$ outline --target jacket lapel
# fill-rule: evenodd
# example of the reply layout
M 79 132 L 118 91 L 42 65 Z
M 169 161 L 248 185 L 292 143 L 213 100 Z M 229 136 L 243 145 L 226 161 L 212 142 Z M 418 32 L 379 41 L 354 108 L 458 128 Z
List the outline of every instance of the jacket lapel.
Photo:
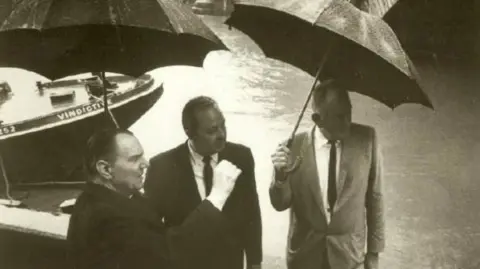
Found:
M 191 210 L 198 206 L 201 202 L 201 198 L 198 191 L 198 187 L 196 183 L 192 165 L 190 161 L 190 153 L 188 147 L 187 141 L 179 149 L 177 157 L 179 171 L 177 172 L 180 174 L 179 178 L 180 184 L 179 188 L 182 190 L 180 194 L 183 200 L 187 201 L 188 209 Z
M 341 142 L 341 152 L 339 169 L 338 173 L 337 186 L 337 206 L 336 206 L 334 211 L 338 211 L 338 210 L 341 205 L 342 200 L 342 196 L 344 189 L 348 172 L 348 167 L 351 162 L 352 154 L 352 140 L 349 136 Z
M 319 182 L 318 172 L 316 163 L 316 159 L 314 145 L 314 128 L 307 136 L 307 143 L 303 143 L 302 148 L 303 155 L 302 170 L 302 178 L 306 179 L 307 183 L 307 188 L 310 189 L 319 208 L 320 208 L 321 214 L 325 216 L 325 206 L 324 206 L 321 192 Z

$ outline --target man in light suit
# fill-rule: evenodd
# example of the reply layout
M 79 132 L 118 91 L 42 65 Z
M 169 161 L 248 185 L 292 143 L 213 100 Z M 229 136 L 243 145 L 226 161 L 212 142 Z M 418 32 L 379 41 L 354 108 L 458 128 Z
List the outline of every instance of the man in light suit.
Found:
M 182 113 L 182 124 L 188 137 L 187 141 L 168 151 L 159 154 L 151 159 L 151 165 L 145 181 L 145 192 L 157 212 L 165 221 L 166 227 L 175 227 L 184 222 L 186 218 L 210 194 L 212 181 L 211 177 L 213 169 L 222 161 L 227 161 L 239 168 L 241 172 L 233 190 L 222 210 L 222 215 L 229 226 L 228 232 L 217 235 L 219 243 L 215 246 L 207 249 L 208 255 L 200 256 L 200 261 L 185 259 L 187 264 L 186 269 L 244 269 L 244 254 L 248 269 L 260 269 L 262 260 L 262 231 L 261 216 L 254 172 L 254 159 L 251 151 L 248 147 L 227 141 L 226 134 L 225 120 L 223 114 L 214 100 L 205 96 L 199 96 L 189 101 L 185 106 Z
M 290 224 L 288 237 L 287 262 L 289 269 L 378 269 L 378 254 L 384 249 L 385 242 L 384 229 L 384 212 L 381 171 L 381 158 L 377 143 L 377 135 L 372 127 L 351 123 L 351 103 L 348 92 L 331 80 L 317 86 L 313 95 L 313 120 L 316 124 L 310 131 L 297 134 L 290 149 L 281 143 L 271 158 L 275 168 L 274 179 L 270 188 L 270 197 L 273 207 L 279 211 L 290 209 Z M 289 172 L 293 158 L 298 159 L 296 169 Z

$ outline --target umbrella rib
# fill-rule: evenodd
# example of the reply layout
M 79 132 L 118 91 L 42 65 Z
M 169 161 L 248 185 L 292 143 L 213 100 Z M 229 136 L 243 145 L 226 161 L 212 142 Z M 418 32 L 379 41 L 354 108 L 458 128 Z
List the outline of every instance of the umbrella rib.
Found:
M 332 4 L 333 0 L 326 0 L 329 2 L 327 3 L 321 8 L 320 9 L 318 12 L 318 14 L 316 18 L 320 17 L 328 7 Z M 316 21 L 315 19 L 313 22 L 313 25 L 315 25 Z M 344 0 L 340 0 L 338 1 L 342 1 Z
M 48 8 L 46 8 L 46 12 L 44 12 L 43 20 L 42 21 L 40 26 L 38 30 L 41 31 L 43 30 L 45 22 L 47 21 L 48 15 L 50 14 L 52 3 L 53 5 L 53 0 L 50 0 L 48 4 Z M 37 7 L 35 10 L 35 14 L 37 11 Z M 36 16 L 33 17 L 36 18 Z M 38 2 L 37 3 L 38 5 Z
M 14 12 L 20 4 L 20 0 L 19 2 L 14 2 L 13 1 L 14 5 L 10 11 L 10 14 L 9 15 L 5 17 L 5 19 L 2 23 L 2 25 L 0 25 L 0 29 L 4 29 L 3 28 L 8 21 L 9 21 L 8 18 L 10 18 Z
M 111 1 L 112 0 L 108 0 L 109 4 L 108 7 L 110 22 L 114 26 L 117 39 L 118 42 L 120 47 L 122 52 L 124 49 L 124 48 L 121 35 L 120 34 L 120 30 L 116 17 L 113 5 Z M 119 13 L 118 6 L 116 11 Z
M 174 33 L 179 34 L 183 29 L 174 25 L 173 21 L 177 18 L 175 17 L 171 18 L 170 14 L 168 14 L 168 6 L 163 2 L 169 0 L 156 0 L 162 8 L 161 10 L 164 12 L 165 16 L 167 16 L 168 20 L 167 21 L 170 26 L 174 31 Z

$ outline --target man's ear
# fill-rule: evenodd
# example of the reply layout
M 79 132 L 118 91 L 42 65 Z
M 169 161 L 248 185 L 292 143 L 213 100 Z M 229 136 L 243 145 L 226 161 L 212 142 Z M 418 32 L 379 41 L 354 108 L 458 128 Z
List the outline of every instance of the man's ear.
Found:
M 321 126 L 323 121 L 321 115 L 317 113 L 313 113 L 311 117 L 314 122 L 315 122 L 317 126 Z
M 111 179 L 112 177 L 112 173 L 110 164 L 106 161 L 104 160 L 100 160 L 96 162 L 96 169 L 101 176 L 106 179 Z
M 188 138 L 191 138 L 191 132 L 189 128 L 184 128 L 184 131 Z
M 191 139 L 195 138 L 195 132 L 192 132 L 194 131 L 188 128 L 185 128 L 184 130 L 188 138 Z

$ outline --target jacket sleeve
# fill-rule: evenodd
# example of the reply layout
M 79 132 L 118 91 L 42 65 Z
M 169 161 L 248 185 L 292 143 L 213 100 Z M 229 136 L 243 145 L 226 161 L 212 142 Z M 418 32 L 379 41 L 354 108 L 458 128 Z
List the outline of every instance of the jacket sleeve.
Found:
M 258 194 L 256 185 L 255 170 L 255 162 L 251 151 L 249 148 L 247 157 L 248 163 L 247 162 L 246 180 L 248 181 L 246 193 L 249 195 L 247 200 L 248 202 L 248 211 L 250 215 L 245 237 L 246 243 L 245 248 L 247 261 L 247 265 L 257 265 L 261 264 L 263 255 L 262 248 L 262 225 L 261 212 L 259 202 Z
M 217 243 L 216 238 L 219 238 L 218 234 L 225 230 L 227 226 L 221 212 L 206 200 L 199 205 L 186 219 L 180 226 L 168 228 L 163 227 L 160 222 L 158 227 L 146 227 L 137 223 L 133 220 L 125 218 L 114 219 L 110 219 L 104 230 L 104 235 L 110 244 L 110 248 L 121 248 L 124 255 L 121 255 L 119 259 L 118 268 L 138 268 L 142 269 L 181 268 L 190 268 L 195 265 L 196 261 L 207 255 L 209 250 Z
M 180 226 L 172 227 L 166 231 L 166 241 L 168 246 L 170 259 L 175 268 L 193 268 L 208 255 L 211 255 L 211 249 L 219 244 L 222 237 L 221 234 L 228 234 L 228 224 L 222 213 L 208 200 L 204 200 L 184 221 Z
M 366 201 L 367 223 L 368 234 L 367 239 L 367 246 L 368 252 L 378 253 L 383 251 L 385 246 L 385 230 L 383 189 L 382 166 L 382 160 L 380 148 L 378 144 L 377 137 L 375 130 L 372 130 L 372 157 Z
M 292 192 L 290 182 L 288 178 L 284 181 L 279 181 L 279 177 L 286 177 L 283 173 L 275 171 L 275 168 L 273 172 L 273 178 L 269 190 L 270 200 L 273 207 L 278 211 L 283 211 L 290 208 L 292 201 Z
M 138 224 L 136 220 L 123 217 L 112 218 L 106 216 L 103 222 L 100 241 L 106 249 L 110 249 L 114 253 L 119 253 L 114 256 L 118 259 L 115 263 L 117 268 L 136 268 L 143 269 L 166 268 L 170 267 L 169 251 L 165 235 L 163 230 L 150 230 Z

